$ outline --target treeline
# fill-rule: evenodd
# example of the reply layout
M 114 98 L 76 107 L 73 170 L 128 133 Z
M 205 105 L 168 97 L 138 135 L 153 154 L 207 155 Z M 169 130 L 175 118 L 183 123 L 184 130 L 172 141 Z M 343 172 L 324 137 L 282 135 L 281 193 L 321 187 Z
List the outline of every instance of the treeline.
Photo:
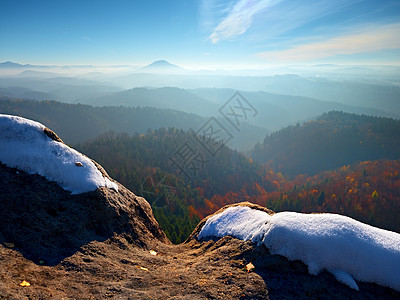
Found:
M 340 112 L 330 112 L 324 114 L 315 120 L 307 122 L 302 125 L 290 126 L 266 136 L 263 143 L 256 145 L 250 155 L 255 160 L 291 176 L 302 174 L 312 175 L 322 171 L 357 162 L 369 160 L 387 159 L 391 160 L 400 158 L 400 121 L 388 118 L 352 114 Z

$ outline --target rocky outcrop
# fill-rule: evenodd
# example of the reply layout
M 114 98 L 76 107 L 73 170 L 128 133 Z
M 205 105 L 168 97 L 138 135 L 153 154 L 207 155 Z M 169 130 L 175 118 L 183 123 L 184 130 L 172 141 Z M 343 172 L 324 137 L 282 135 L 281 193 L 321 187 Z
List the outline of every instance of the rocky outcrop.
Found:
M 104 241 L 116 234 L 125 234 L 132 243 L 144 248 L 148 248 L 156 240 L 168 243 L 168 240 L 155 219 L 150 206 L 146 200 L 135 195 L 120 184 L 118 192 L 104 187 L 99 188 L 95 191 L 77 195 L 72 195 L 53 182 L 48 181 L 39 175 L 30 175 L 15 169 L 0 165 L 0 228 L 0 241 L 11 243 L 26 257 L 35 262 L 43 261 L 47 264 L 55 264 L 74 253 L 83 245 L 95 240 Z
M 268 291 L 268 295 L 270 299 L 377 299 L 400 299 L 400 292 L 389 288 L 383 287 L 374 283 L 358 282 L 359 287 L 359 291 L 350 288 L 337 280 L 331 273 L 324 271 L 315 276 L 310 274 L 306 265 L 300 261 L 291 261 L 284 257 L 279 255 L 272 255 L 266 247 L 262 244 L 258 246 L 249 241 L 245 242 L 229 236 L 221 238 L 210 238 L 199 240 L 198 235 L 208 219 L 222 212 L 231 207 L 246 206 L 258 210 L 263 211 L 271 215 L 276 214 L 272 210 L 247 202 L 243 202 L 225 206 L 213 214 L 203 219 L 195 229 L 189 238 L 186 243 L 193 245 L 203 245 L 209 243 L 213 245 L 224 244 L 224 251 L 230 253 L 229 257 L 233 259 L 239 259 L 243 261 L 242 266 L 250 262 L 255 273 L 262 278 Z M 235 247 L 237 250 L 238 244 L 240 251 L 232 251 Z
M 186 242 L 180 245 L 172 245 L 158 224 L 147 201 L 137 196 L 118 183 L 118 190 L 101 187 L 91 192 L 73 195 L 59 186 L 56 182 L 51 182 L 38 175 L 31 175 L 0 163 L 0 299 L 162 299 L 377 299 L 400 299 L 400 293 L 371 283 L 359 283 L 359 293 L 340 283 L 330 273 L 322 272 L 317 276 L 309 275 L 306 265 L 298 261 L 290 261 L 280 255 L 271 255 L 264 246 L 259 246 L 227 236 L 220 239 L 197 240 L 197 235 L 209 217 L 201 221 Z M 246 206 L 273 214 L 271 210 L 245 202 L 230 206 Z M 62 141 L 48 129 L 46 135 L 57 141 Z M 95 163 L 102 175 L 112 181 L 101 166 Z M 30 286 L 20 286 L 23 281 L 28 282 Z M 225 210 L 229 205 L 216 213 Z
M 118 191 L 102 187 L 92 192 L 74 195 L 60 187 L 57 183 L 48 181 L 42 176 L 28 174 L 22 171 L 0 164 L 0 241 L 11 244 L 27 258 L 37 263 L 53 265 L 76 252 L 81 246 L 93 241 L 104 241 L 116 234 L 124 234 L 131 243 L 143 248 L 149 248 L 154 241 L 169 242 L 165 234 L 160 228 L 154 217 L 149 203 L 144 199 L 135 195 L 118 183 Z M 45 127 L 44 134 L 59 142 L 63 141 L 53 132 Z M 96 166 L 105 178 L 112 180 L 101 166 L 94 162 Z
M 193 231 L 185 242 L 187 243 L 188 242 L 193 239 L 196 239 L 197 236 L 208 219 L 218 214 L 219 214 L 225 210 L 230 207 L 245 206 L 258 210 L 263 211 L 271 215 L 273 215 L 275 212 L 267 208 L 263 207 L 259 205 L 248 202 L 239 202 L 241 203 L 230 204 L 232 205 L 227 205 L 223 207 L 214 213 L 206 217 L 202 220 L 200 222 Z

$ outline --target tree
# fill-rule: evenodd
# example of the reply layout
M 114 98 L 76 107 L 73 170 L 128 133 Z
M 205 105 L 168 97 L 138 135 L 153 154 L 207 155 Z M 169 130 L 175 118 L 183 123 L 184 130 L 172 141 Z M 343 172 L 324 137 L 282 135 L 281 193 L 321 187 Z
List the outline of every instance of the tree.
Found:
M 319 206 L 322 206 L 325 201 L 325 192 L 323 191 L 321 191 L 320 195 L 318 197 L 317 202 Z

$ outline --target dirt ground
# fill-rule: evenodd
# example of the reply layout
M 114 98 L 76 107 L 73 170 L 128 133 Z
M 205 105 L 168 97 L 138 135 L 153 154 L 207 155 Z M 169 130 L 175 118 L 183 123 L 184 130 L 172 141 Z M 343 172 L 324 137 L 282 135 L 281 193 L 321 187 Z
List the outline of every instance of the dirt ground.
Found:
M 269 299 L 334 299 L 400 299 L 400 293 L 374 284 L 359 283 L 360 292 L 355 291 L 339 283 L 329 274 L 325 272 L 317 276 L 308 275 L 306 266 L 299 262 L 289 262 L 283 257 L 270 255 L 266 249 L 229 237 L 225 237 L 217 241 L 212 240 L 201 242 L 194 240 L 182 245 L 167 245 L 156 241 L 152 248 L 156 253 L 152 253 L 147 249 L 142 249 L 131 243 L 122 234 L 103 242 L 94 241 L 84 246 L 73 255 L 65 259 L 55 266 L 43 266 L 26 259 L 17 251 L 0 246 L 0 299 Z M 256 268 L 248 273 L 246 265 L 251 262 Z M 26 287 L 19 286 L 25 280 L 31 284 Z
M 0 299 L 120 299 L 168 299 L 172 298 L 181 299 L 238 299 L 242 298 L 263 299 L 267 298 L 267 291 L 265 282 L 254 272 L 248 273 L 245 269 L 245 259 L 236 256 L 250 246 L 244 243 L 239 243 L 234 247 L 226 247 L 221 242 L 217 245 L 212 241 L 204 243 L 191 243 L 178 246 L 155 243 L 153 249 L 156 254 L 128 243 L 124 237 L 116 236 L 105 242 L 92 242 L 70 257 L 63 260 L 58 266 L 43 266 L 35 264 L 21 256 L 18 252 L 4 247 L 0 247 Z M 18 285 L 24 280 L 30 283 L 30 287 L 22 287 Z

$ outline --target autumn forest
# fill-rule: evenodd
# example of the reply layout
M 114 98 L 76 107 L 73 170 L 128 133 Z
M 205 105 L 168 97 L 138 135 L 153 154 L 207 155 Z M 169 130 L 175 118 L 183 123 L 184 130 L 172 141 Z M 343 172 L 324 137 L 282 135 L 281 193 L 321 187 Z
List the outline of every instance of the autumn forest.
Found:
M 216 211 L 224 205 L 242 201 L 250 201 L 278 211 L 319 212 L 339 213 L 382 228 L 400 232 L 400 156 L 400 122 L 394 119 L 373 117 L 331 111 L 311 121 L 284 128 L 265 137 L 263 144 L 257 145 L 245 155 L 224 146 L 214 158 L 199 148 L 197 154 L 197 168 L 184 172 L 173 163 L 177 153 L 187 147 L 186 152 L 195 147 L 195 133 L 174 128 L 150 130 L 145 134 L 130 135 L 109 132 L 87 142 L 76 145 L 77 149 L 95 159 L 105 167 L 111 176 L 146 199 L 151 203 L 157 219 L 172 241 L 176 243 L 184 241 L 200 219 Z

